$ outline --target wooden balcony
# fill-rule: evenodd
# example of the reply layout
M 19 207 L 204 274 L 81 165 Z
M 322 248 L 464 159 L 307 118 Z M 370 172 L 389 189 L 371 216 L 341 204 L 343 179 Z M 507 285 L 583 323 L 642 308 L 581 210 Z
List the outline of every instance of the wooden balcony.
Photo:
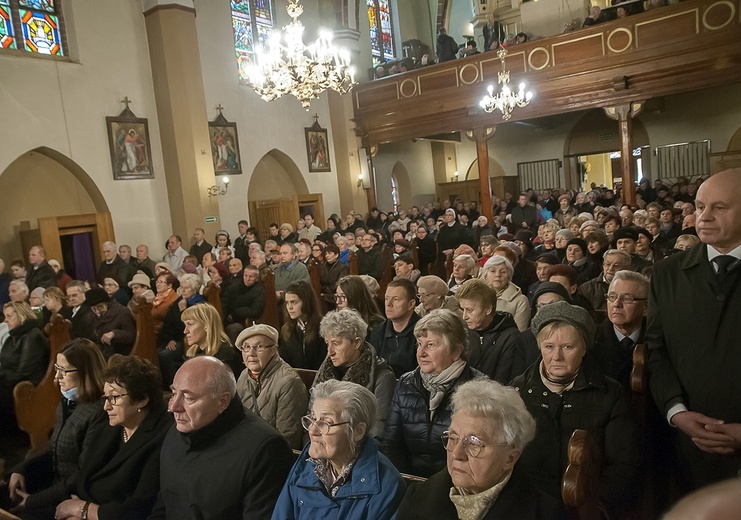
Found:
M 515 121 L 591 108 L 611 106 L 741 81 L 741 0 L 690 0 L 682 3 L 584 29 L 511 47 L 505 65 L 512 75 L 511 86 L 524 80 L 536 95 L 528 107 L 515 109 L 511 121 Z M 489 84 L 496 84 L 501 65 L 495 52 L 487 53 L 423 68 L 356 86 L 352 91 L 356 132 L 370 145 L 455 131 L 493 126 L 502 122 L 501 113 L 486 114 L 478 105 Z

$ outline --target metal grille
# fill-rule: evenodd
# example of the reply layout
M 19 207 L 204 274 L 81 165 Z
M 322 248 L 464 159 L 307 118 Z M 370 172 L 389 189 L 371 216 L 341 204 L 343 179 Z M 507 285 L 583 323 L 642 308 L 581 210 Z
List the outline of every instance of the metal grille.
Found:
M 710 140 L 698 141 L 657 146 L 655 150 L 658 167 L 658 178 L 667 181 L 666 184 L 672 185 L 681 177 L 692 179 L 710 174 Z
M 558 159 L 550 159 L 546 160 L 518 163 L 517 166 L 521 192 L 529 188 L 537 190 L 556 188 L 561 187 L 561 172 L 562 162 Z

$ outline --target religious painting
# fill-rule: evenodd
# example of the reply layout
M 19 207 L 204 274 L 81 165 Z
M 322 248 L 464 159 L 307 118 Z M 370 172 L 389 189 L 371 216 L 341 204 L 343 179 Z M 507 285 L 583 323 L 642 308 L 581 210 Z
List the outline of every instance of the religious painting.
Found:
M 239 152 L 239 143 L 236 123 L 230 122 L 219 111 L 219 115 L 213 121 L 209 122 L 209 136 L 210 140 L 213 164 L 215 175 L 233 175 L 242 173 L 241 160 L 241 155 Z
M 328 132 L 319 125 L 318 121 L 318 117 L 315 116 L 315 122 L 311 127 L 305 128 L 305 135 L 309 168 L 309 172 L 331 172 L 328 139 Z
M 138 117 L 127 107 L 117 117 L 106 117 L 106 119 L 114 180 L 148 179 L 154 177 L 153 173 L 151 151 L 147 119 Z

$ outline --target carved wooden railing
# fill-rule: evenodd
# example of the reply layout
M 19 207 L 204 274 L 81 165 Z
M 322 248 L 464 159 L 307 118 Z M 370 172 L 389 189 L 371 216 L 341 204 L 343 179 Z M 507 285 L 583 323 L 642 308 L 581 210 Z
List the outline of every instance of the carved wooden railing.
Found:
M 157 352 L 156 336 L 154 328 L 154 322 L 152 316 L 152 303 L 147 301 L 142 297 L 134 297 L 135 303 L 132 310 L 136 319 L 136 325 L 137 331 L 135 343 L 130 354 L 151 361 L 155 366 L 159 366 L 159 360 Z
M 600 473 L 598 449 L 594 440 L 587 430 L 577 429 L 573 433 L 569 441 L 567 449 L 568 465 L 563 477 L 561 486 L 562 498 L 567 510 L 568 517 L 575 520 L 602 520 L 603 516 L 599 505 L 597 489 Z

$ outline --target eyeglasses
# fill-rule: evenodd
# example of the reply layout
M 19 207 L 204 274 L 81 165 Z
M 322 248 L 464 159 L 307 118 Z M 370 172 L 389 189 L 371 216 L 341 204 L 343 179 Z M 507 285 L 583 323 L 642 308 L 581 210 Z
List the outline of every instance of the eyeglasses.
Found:
M 343 302 L 347 301 L 347 297 L 344 295 L 335 295 L 334 298 L 336 302 Z
M 75 372 L 78 370 L 76 369 L 67 369 L 62 367 L 57 364 L 54 364 L 54 369 L 58 374 L 62 374 L 63 376 L 69 373 Z
M 635 302 L 647 301 L 647 298 L 637 298 L 630 295 L 625 294 L 619 295 L 614 293 L 606 294 L 606 301 L 613 303 L 619 300 L 624 304 L 631 304 Z
M 420 300 L 426 299 L 428 297 L 433 293 L 418 293 L 417 296 Z
M 119 394 L 103 395 L 101 398 L 105 405 L 106 400 L 110 405 L 116 405 L 118 401 L 119 398 L 130 395 L 128 393 L 124 393 L 123 394 Z
M 263 345 L 259 344 L 255 345 L 248 345 L 243 343 L 241 346 L 237 346 L 237 349 L 242 352 L 246 353 L 253 349 L 258 353 L 262 353 L 266 350 L 275 346 L 275 344 L 267 345 Z
M 319 420 L 314 419 L 310 416 L 306 415 L 301 418 L 301 422 L 304 429 L 309 430 L 312 425 L 323 435 L 327 435 L 333 427 L 342 425 L 349 424 L 349 421 L 342 422 L 338 423 L 331 423 L 327 421 L 319 419 Z
M 479 438 L 471 435 L 462 437 L 452 434 L 448 431 L 444 431 L 441 437 L 442 443 L 446 450 L 450 452 L 454 451 L 459 442 L 462 442 L 464 452 L 470 457 L 474 458 L 478 457 L 483 449 L 491 445 L 484 445 Z M 507 445 L 507 443 L 496 443 L 493 445 Z

